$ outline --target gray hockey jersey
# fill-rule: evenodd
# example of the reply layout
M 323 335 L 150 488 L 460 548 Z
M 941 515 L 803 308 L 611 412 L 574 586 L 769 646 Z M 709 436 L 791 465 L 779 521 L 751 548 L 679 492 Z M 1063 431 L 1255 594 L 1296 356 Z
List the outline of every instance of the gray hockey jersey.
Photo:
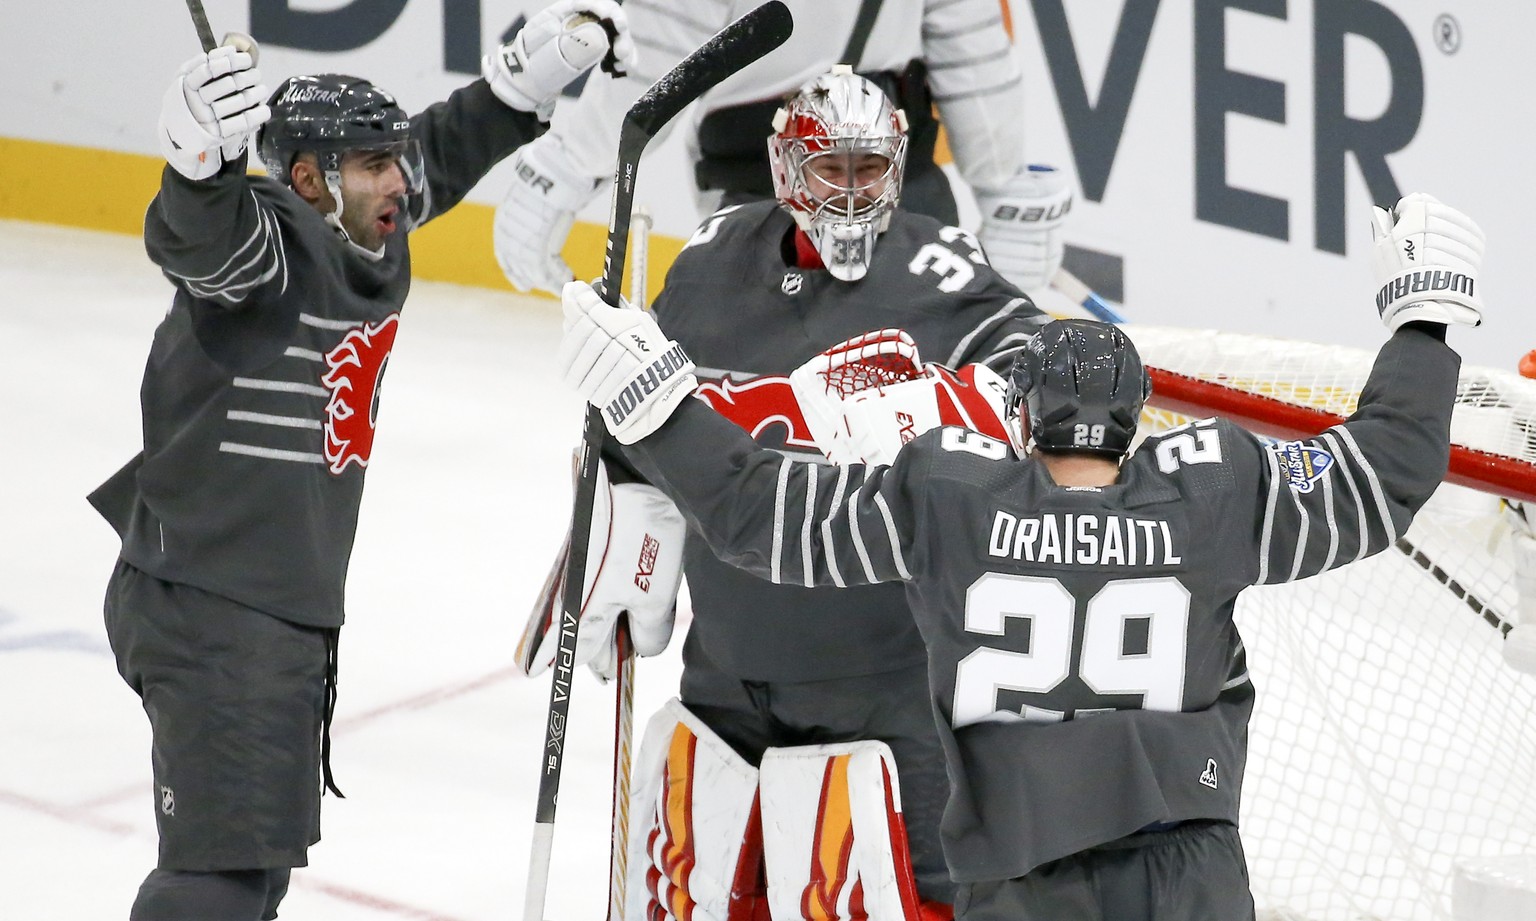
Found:
M 630 449 L 641 470 L 677 501 L 724 560 L 781 585 L 906 582 L 927 651 L 931 689 L 953 784 L 942 827 L 952 875 L 961 882 L 1014 878 L 1052 860 L 1131 834 L 1151 824 L 1203 818 L 1237 822 L 1253 688 L 1232 616 L 1236 595 L 1247 586 L 1304 578 L 1381 551 L 1401 535 L 1447 469 L 1449 420 L 1459 360 L 1444 344 L 1418 330 L 1402 329 L 1382 348 L 1353 417 L 1306 442 L 1267 443 L 1223 420 L 1203 420 L 1149 439 L 1123 464 L 1117 483 L 1103 488 L 1058 488 L 1038 461 L 1016 459 L 1005 445 L 960 428 L 933 429 L 905 447 L 890 467 L 815 465 L 758 449 L 706 408 L 687 404 L 656 434 Z
M 243 158 L 207 181 L 191 182 L 168 167 L 145 221 L 146 250 L 176 288 L 172 307 L 156 332 L 141 388 L 144 449 L 90 496 L 91 502 L 122 536 L 122 559 L 158 578 L 197 586 L 299 624 L 330 627 L 343 621 L 343 590 L 372 443 L 379 388 L 411 279 L 408 237 L 403 220 L 375 262 L 342 240 L 313 208 L 272 178 L 247 175 Z M 534 116 L 512 110 L 497 99 L 484 81 L 476 81 L 411 119 L 426 160 L 429 219 L 455 205 L 495 163 L 542 130 Z
M 796 269 L 786 252 L 794 222 L 771 200 L 721 210 L 703 223 L 674 263 L 653 308 L 659 324 L 699 363 L 703 397 L 765 446 L 809 458 L 821 459 L 789 388 L 788 373 L 823 350 L 847 338 L 884 327 L 901 327 L 913 336 L 924 360 L 955 366 L 984 360 L 1006 376 L 1014 352 L 1049 318 L 987 264 L 973 235 L 923 216 L 898 211 L 876 244 L 868 274 L 856 283 L 838 281 L 826 271 Z M 790 584 L 769 585 L 719 561 L 694 533 L 685 546 L 685 569 L 695 616 L 690 635 L 716 663 L 747 680 L 805 681 L 880 672 L 921 663 L 924 651 L 901 586 L 869 586 L 833 591 Z

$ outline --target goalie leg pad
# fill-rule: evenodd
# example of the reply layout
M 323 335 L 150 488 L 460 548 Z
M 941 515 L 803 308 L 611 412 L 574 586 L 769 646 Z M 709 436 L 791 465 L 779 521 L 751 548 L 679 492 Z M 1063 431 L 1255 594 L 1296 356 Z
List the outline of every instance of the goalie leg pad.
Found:
M 762 859 L 758 795 L 758 772 L 674 697 L 649 722 L 635 763 L 624 918 L 628 921 L 751 921 L 756 903 L 755 892 Z
M 872 921 L 919 921 L 919 901 L 907 845 L 895 760 L 888 746 L 876 740 L 841 744 L 771 748 L 766 752 L 760 770 L 763 847 L 771 914 L 774 921 L 823 921 L 866 918 Z

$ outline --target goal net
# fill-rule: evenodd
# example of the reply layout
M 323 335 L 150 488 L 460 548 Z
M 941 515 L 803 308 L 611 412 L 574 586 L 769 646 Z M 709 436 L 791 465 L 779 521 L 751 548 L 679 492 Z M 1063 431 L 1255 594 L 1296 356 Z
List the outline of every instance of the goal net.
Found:
M 1260 918 L 1314 921 L 1451 921 L 1453 879 L 1464 862 L 1536 853 L 1536 677 L 1518 673 L 1500 655 L 1504 636 L 1519 619 L 1510 513 L 1501 499 L 1536 500 L 1536 380 L 1464 366 L 1458 391 L 1451 476 L 1397 547 L 1363 562 L 1295 584 L 1249 588 L 1240 598 L 1236 614 L 1257 693 L 1243 797 L 1242 831 Z M 1231 334 L 1134 326 L 1125 328 L 1153 372 L 1154 396 L 1141 424 L 1147 432 L 1162 431 L 1194 418 L 1221 414 L 1271 438 L 1304 438 L 1352 413 L 1375 354 L 1361 350 Z

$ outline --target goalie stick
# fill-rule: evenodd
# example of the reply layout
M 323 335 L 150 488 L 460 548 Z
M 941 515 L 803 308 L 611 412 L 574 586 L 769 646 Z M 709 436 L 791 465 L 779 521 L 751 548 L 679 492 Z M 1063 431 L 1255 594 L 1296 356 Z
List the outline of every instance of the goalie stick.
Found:
M 648 143 L 664 125 L 705 92 L 782 44 L 789 36 L 794 22 L 788 8 L 779 0 L 770 0 L 725 27 L 654 83 L 627 112 L 621 126 L 600 295 L 611 305 L 618 306 L 639 161 Z M 581 607 L 599 456 L 608 435 L 598 408 L 587 407 L 562 605 L 559 642 L 552 671 L 551 690 L 523 921 L 542 921 L 571 693 L 577 626 Z
M 636 660 L 629 635 L 627 615 L 621 614 L 615 628 L 615 658 L 617 672 L 614 759 L 614 781 L 611 828 L 610 883 L 609 921 L 622 921 L 626 894 L 628 833 L 633 733 L 634 688 Z M 653 224 L 649 211 L 642 207 L 635 211 L 630 245 L 634 253 L 630 279 L 630 304 L 641 310 L 648 310 L 647 285 L 649 232 Z

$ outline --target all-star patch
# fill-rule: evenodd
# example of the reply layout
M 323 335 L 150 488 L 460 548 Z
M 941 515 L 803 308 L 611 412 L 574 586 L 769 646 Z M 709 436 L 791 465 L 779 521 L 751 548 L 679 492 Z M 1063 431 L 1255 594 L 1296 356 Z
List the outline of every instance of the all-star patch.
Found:
M 1301 493 L 1309 493 L 1334 464 L 1336 460 L 1330 452 L 1313 444 L 1293 441 L 1273 444 L 1270 448 L 1278 457 L 1287 480 L 1292 489 Z

